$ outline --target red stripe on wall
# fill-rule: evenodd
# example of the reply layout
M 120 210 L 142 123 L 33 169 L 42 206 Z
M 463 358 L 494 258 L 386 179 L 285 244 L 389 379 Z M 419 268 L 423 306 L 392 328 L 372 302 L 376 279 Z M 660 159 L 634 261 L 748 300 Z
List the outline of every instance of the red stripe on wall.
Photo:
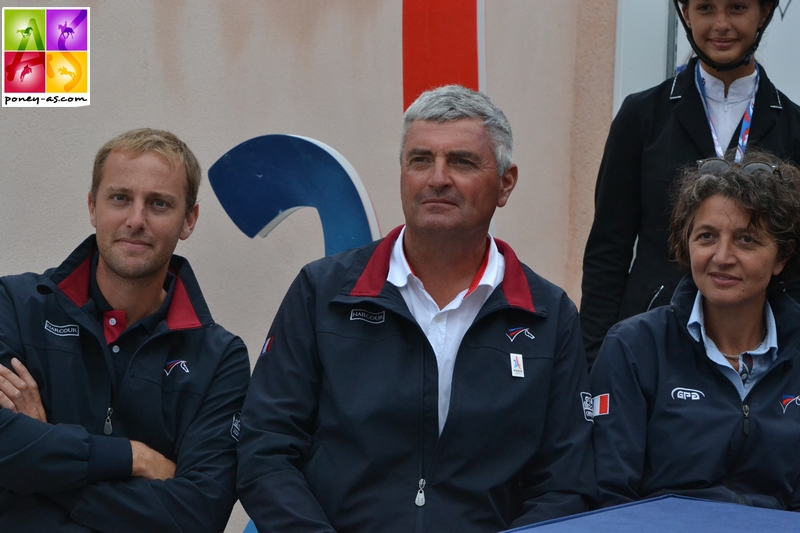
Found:
M 403 0 L 403 96 L 405 109 L 425 90 L 447 84 L 456 83 L 479 91 L 477 0 Z

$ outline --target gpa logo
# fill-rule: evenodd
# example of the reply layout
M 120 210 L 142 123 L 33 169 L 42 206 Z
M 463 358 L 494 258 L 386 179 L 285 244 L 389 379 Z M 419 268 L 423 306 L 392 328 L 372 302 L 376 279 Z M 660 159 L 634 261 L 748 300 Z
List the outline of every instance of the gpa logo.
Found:
M 385 319 L 385 311 L 377 312 L 371 312 L 366 310 L 360 309 L 351 310 L 350 320 L 360 320 L 374 324 L 384 323 Z
M 516 327 L 518 328 L 512 328 L 508 329 L 507 333 L 507 337 L 513 342 L 519 334 L 523 334 L 530 339 L 534 339 L 535 337 L 529 330 L 528 328 Z
M 61 326 L 55 325 L 46 320 L 44 328 L 47 331 L 55 335 L 64 337 L 65 336 L 79 336 L 79 325 L 65 325 Z
M 237 442 L 239 439 L 241 428 L 241 412 L 236 412 L 233 416 L 232 424 L 230 434 Z
M 796 396 L 784 395 L 782 397 L 781 404 L 784 415 L 789 405 L 793 404 L 800 405 L 800 395 Z
M 179 367 L 186 373 L 189 373 L 189 370 L 185 360 L 174 360 L 167 363 L 164 369 L 166 375 L 169 376 L 171 372 L 174 368 Z
M 590 422 L 594 421 L 593 403 L 593 399 L 590 393 L 586 392 L 581 392 L 580 395 L 585 419 Z
M 683 388 L 676 388 L 672 390 L 671 395 L 673 399 L 686 400 L 696 401 L 699 400 L 705 396 L 703 392 L 698 390 Z

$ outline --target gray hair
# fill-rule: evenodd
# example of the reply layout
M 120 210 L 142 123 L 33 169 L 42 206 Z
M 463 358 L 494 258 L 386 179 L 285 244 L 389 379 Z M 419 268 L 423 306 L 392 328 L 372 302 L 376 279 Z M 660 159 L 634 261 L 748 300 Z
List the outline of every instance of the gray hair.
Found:
M 492 103 L 488 96 L 459 85 L 446 85 L 422 93 L 408 108 L 405 113 L 401 141 L 401 157 L 410 125 L 416 120 L 435 121 L 440 123 L 464 119 L 481 118 L 489 136 L 489 144 L 495 158 L 498 176 L 502 176 L 512 165 L 513 138 L 510 124 L 502 111 Z

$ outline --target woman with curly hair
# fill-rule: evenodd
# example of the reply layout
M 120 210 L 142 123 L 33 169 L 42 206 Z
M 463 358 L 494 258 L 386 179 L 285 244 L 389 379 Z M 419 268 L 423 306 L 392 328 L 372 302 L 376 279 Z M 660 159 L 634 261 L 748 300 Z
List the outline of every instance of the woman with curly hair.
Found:
M 800 169 L 761 153 L 750 152 L 738 163 L 716 158 L 699 161 L 697 168 L 686 172 L 679 182 L 671 219 L 670 245 L 679 263 L 690 272 L 678 285 L 670 304 L 619 322 L 608 333 L 590 376 L 595 403 L 594 446 L 600 504 L 606 506 L 666 494 L 676 494 L 778 509 L 800 510 L 800 454 L 796 453 L 800 435 L 800 306 L 781 289 L 780 279 L 790 278 L 800 262 L 796 251 L 800 227 Z

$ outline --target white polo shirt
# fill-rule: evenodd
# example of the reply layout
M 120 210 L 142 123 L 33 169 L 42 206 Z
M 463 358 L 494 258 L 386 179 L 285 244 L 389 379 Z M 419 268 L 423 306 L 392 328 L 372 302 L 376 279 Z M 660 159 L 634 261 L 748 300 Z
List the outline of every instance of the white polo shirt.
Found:
M 425 334 L 435 353 L 437 360 L 439 377 L 438 392 L 438 423 L 440 435 L 444 426 L 449 409 L 453 371 L 457 353 L 464 335 L 488 297 L 503 280 L 505 265 L 504 258 L 498 251 L 493 238 L 488 234 L 489 245 L 488 254 L 470 287 L 463 290 L 441 310 L 431 296 L 426 292 L 422 283 L 413 273 L 406 259 L 403 248 L 404 226 L 394 245 L 392 252 L 387 280 L 397 287 L 411 313 Z

